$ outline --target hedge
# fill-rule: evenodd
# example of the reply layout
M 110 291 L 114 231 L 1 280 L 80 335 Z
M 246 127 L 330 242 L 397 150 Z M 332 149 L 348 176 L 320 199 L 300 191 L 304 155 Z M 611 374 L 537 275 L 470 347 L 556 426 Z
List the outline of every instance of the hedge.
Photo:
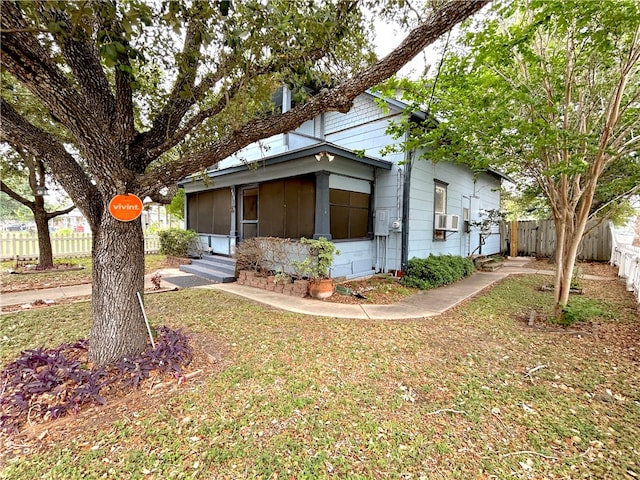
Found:
M 198 238 L 197 232 L 176 228 L 169 228 L 169 229 L 157 231 L 160 239 L 160 253 L 162 254 L 180 257 L 187 257 L 190 243 Z
M 474 269 L 474 265 L 472 261 L 464 257 L 448 255 L 435 256 L 431 254 L 428 258 L 421 259 L 417 258 L 409 259 L 407 270 L 401 280 L 402 284 L 408 287 L 419 288 L 424 290 L 434 288 L 455 282 L 473 273 Z

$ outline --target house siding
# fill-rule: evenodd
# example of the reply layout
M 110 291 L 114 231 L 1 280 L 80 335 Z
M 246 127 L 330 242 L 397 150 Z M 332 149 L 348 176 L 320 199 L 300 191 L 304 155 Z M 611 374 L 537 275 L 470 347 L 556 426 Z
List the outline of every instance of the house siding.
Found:
M 464 232 L 463 209 L 469 208 L 470 220 L 480 220 L 480 210 L 499 209 L 500 203 L 500 193 L 494 190 L 500 187 L 500 181 L 489 175 L 483 174 L 476 179 L 470 169 L 463 165 L 441 162 L 436 164 L 427 160 L 415 160 L 412 166 L 412 170 L 409 216 L 410 228 L 408 246 L 408 258 L 426 258 L 429 254 L 440 255 L 457 255 L 466 256 L 478 252 L 480 233 L 477 228 L 472 228 L 469 233 Z M 434 240 L 434 189 L 436 180 L 447 184 L 447 214 L 458 215 L 460 219 L 459 228 L 457 232 L 446 232 L 446 240 Z M 482 248 L 482 254 L 491 254 L 500 253 L 499 234 L 489 236 Z
M 395 166 L 391 171 L 379 171 L 376 179 L 375 192 L 375 214 L 382 212 L 387 213 L 388 235 L 380 240 L 379 252 L 376 256 L 376 262 L 382 270 L 399 270 L 401 267 L 402 228 L 394 229 L 392 225 L 394 221 L 402 221 L 403 183 L 404 167 Z
M 383 156 L 382 151 L 396 141 L 386 133 L 390 121 L 400 118 L 401 110 L 391 103 L 387 111 L 378 106 L 373 96 L 365 93 L 354 100 L 352 109 L 347 113 L 327 112 L 307 122 L 291 133 L 271 137 L 244 149 L 218 166 L 219 172 L 212 173 L 214 188 L 230 188 L 321 171 L 329 174 L 329 184 L 341 189 L 364 189 L 362 181 L 371 183 L 373 225 L 378 227 L 372 239 L 335 241 L 341 253 L 335 259 L 332 276 L 353 278 L 381 271 L 401 270 L 403 264 L 403 235 L 407 236 L 407 258 L 446 254 L 466 256 L 475 253 L 492 254 L 500 252 L 500 241 L 497 225 L 481 247 L 479 229 L 473 227 L 469 233 L 464 230 L 463 211 L 469 209 L 470 220 L 481 221 L 480 210 L 500 209 L 499 178 L 485 173 L 475 177 L 468 167 L 450 162 L 435 163 L 415 157 L 409 169 L 404 163 L 405 153 L 391 153 Z M 363 154 L 370 159 L 383 159 L 394 164 L 390 171 L 336 155 L 333 161 L 317 160 L 314 155 L 295 157 L 295 150 L 322 142 Z M 459 231 L 446 233 L 446 240 L 434 240 L 434 180 L 447 183 L 447 214 L 459 215 Z M 222 176 L 223 168 L 277 156 L 288 152 L 294 153 L 291 161 L 274 162 L 266 168 L 261 165 L 257 168 Z M 187 193 L 213 188 L 197 180 L 183 185 Z M 411 175 L 409 198 L 405 203 L 403 198 L 408 171 Z M 403 219 L 405 204 L 409 206 L 408 217 Z M 393 226 L 395 221 L 401 221 L 400 227 Z
M 327 136 L 345 130 L 365 124 L 373 120 L 378 120 L 384 118 L 389 115 L 382 110 L 375 102 L 372 97 L 365 95 L 360 95 L 354 101 L 352 107 L 348 113 L 344 114 L 337 112 L 329 112 L 325 114 L 325 131 Z

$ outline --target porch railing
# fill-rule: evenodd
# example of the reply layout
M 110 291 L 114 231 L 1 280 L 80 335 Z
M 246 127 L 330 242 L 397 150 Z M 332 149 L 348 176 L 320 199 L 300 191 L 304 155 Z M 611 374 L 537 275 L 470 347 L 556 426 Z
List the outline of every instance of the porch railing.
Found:
M 200 245 L 201 249 L 205 252 L 229 256 L 235 254 L 236 238 L 228 235 L 211 234 L 199 233 Z

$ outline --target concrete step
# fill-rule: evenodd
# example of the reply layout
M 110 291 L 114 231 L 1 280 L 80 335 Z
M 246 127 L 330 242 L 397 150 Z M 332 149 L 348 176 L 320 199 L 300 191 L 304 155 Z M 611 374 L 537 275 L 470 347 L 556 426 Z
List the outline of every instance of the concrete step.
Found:
M 193 259 L 191 264 L 200 266 L 204 268 L 211 268 L 219 271 L 223 271 L 235 276 L 236 267 L 236 263 L 234 259 L 230 259 L 226 257 L 214 256 L 210 255 L 206 255 L 199 259 Z
M 229 283 L 235 281 L 235 276 L 224 271 L 220 271 L 210 267 L 198 265 L 190 264 L 192 265 L 183 265 L 179 267 L 180 271 L 193 274 L 194 275 L 211 280 L 217 283 Z
M 484 262 L 477 266 L 481 271 L 490 272 L 495 271 L 499 269 L 504 267 L 504 262 L 500 262 L 490 261 L 488 262 Z
M 220 283 L 227 283 L 235 281 L 235 275 L 236 263 L 234 259 L 217 255 L 203 255 L 202 259 L 193 259 L 191 264 L 187 265 L 183 265 L 179 267 L 180 270 L 189 273 Z
M 476 255 L 471 258 L 472 262 L 478 267 L 486 263 L 491 262 L 494 260 L 490 257 L 489 257 L 482 255 Z

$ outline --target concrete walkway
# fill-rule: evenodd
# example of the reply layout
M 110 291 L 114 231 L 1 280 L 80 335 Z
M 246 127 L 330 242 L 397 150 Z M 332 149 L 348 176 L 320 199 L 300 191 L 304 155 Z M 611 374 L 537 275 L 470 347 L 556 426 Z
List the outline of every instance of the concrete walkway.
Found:
M 223 291 L 283 310 L 310 315 L 360 319 L 402 319 L 423 318 L 437 315 L 480 292 L 485 288 L 513 273 L 548 273 L 521 268 L 530 260 L 525 258 L 507 259 L 504 268 L 491 273 L 479 272 L 452 285 L 416 294 L 393 305 L 352 304 L 341 304 L 305 298 L 293 297 L 233 283 L 219 284 L 211 284 L 193 288 L 205 288 Z M 57 303 L 61 300 L 90 296 L 92 292 L 91 284 L 40 289 L 0 294 L 0 305 L 5 306 L 27 305 L 39 301 Z M 170 280 L 179 277 L 188 277 L 192 275 L 176 269 L 164 269 L 160 271 L 162 288 L 175 288 Z M 152 289 L 151 275 L 146 275 L 145 280 L 145 289 Z
M 471 276 L 453 284 L 435 289 L 420 292 L 397 303 L 389 305 L 357 304 L 343 304 L 304 298 L 299 298 L 241 285 L 235 283 L 213 284 L 195 287 L 222 291 L 282 310 L 309 315 L 341 318 L 364 319 L 413 319 L 426 318 L 438 315 L 468 299 L 476 295 L 486 288 L 513 274 L 536 274 L 553 275 L 553 271 L 528 269 L 524 267 L 531 259 L 518 257 L 506 259 L 504 267 L 494 272 L 476 272 Z M 91 296 L 91 284 L 70 286 L 0 294 L 0 305 L 5 306 L 25 305 L 41 300 L 56 303 L 61 300 L 87 296 Z M 169 280 L 176 277 L 191 277 L 191 274 L 175 269 L 160 269 L 161 288 L 176 288 Z M 146 275 L 145 280 L 145 289 L 152 289 L 151 275 Z M 597 279 L 600 277 L 585 275 L 585 279 Z
M 506 259 L 505 267 L 493 272 L 476 272 L 471 276 L 450 285 L 431 290 L 423 291 L 404 299 L 398 303 L 387 305 L 361 304 L 341 304 L 307 298 L 301 299 L 233 283 L 212 285 L 205 287 L 220 290 L 280 309 L 303 314 L 339 318 L 389 320 L 412 319 L 426 318 L 438 315 L 476 295 L 488 287 L 512 274 L 523 273 L 533 274 L 537 273 L 548 274 L 553 272 L 528 269 L 522 267 L 531 259 L 525 258 Z

